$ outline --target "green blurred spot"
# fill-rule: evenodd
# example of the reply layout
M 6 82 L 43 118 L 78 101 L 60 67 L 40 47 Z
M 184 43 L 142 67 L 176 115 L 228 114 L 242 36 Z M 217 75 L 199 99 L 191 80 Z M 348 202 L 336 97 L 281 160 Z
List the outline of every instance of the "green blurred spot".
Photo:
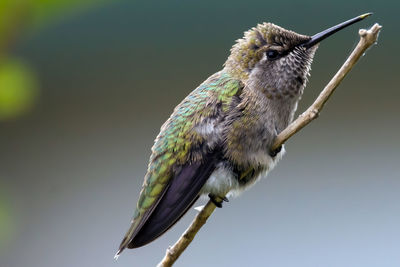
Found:
M 31 109 L 35 102 L 37 94 L 37 82 L 34 76 L 28 67 L 19 61 L 13 60 L 0 65 L 0 121 L 15 118 L 25 113 Z
M 67 15 L 76 14 L 105 1 L 103 0 L 32 0 L 31 10 L 33 21 L 33 26 L 42 26 L 43 24 L 54 23 L 55 19 L 57 21 L 60 17 Z
M 13 28 L 14 24 L 25 24 L 25 26 L 40 24 L 44 22 L 52 22 L 47 19 L 57 19 L 61 15 L 79 12 L 86 9 L 106 2 L 106 0 L 0 0 L 0 35 L 2 34 L 1 28 Z

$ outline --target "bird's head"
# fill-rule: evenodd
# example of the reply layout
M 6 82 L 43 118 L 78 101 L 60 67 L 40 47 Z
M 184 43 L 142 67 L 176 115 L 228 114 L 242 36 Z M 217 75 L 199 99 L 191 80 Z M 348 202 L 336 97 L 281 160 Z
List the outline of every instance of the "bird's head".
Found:
M 238 40 L 236 44 L 232 47 L 230 55 L 225 63 L 225 70 L 248 85 L 262 89 L 269 98 L 288 96 L 293 97 L 299 94 L 303 90 L 311 68 L 311 64 L 316 50 L 317 50 L 319 42 L 336 32 L 350 25 L 367 17 L 371 13 L 367 13 L 337 25 L 312 36 L 302 35 L 270 23 L 259 24 L 245 33 L 243 38 Z

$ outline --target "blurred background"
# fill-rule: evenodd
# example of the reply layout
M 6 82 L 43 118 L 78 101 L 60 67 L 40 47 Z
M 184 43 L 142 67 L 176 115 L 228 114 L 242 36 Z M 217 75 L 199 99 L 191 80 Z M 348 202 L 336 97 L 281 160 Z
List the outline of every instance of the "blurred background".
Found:
M 120 241 L 127 230 L 140 189 L 154 138 L 176 104 L 211 74 L 219 70 L 228 55 L 231 46 L 246 30 L 260 22 L 269 21 L 300 33 L 311 35 L 335 24 L 366 12 L 374 12 L 374 16 L 343 31 L 323 42 L 316 55 L 311 78 L 299 107 L 300 112 L 309 106 L 358 42 L 358 29 L 368 27 L 377 21 L 384 26 L 378 44 L 369 50 L 339 87 L 317 120 L 291 139 L 286 146 L 288 153 L 269 176 L 253 188 L 216 211 L 188 249 L 177 262 L 179 266 L 400 266 L 400 193 L 399 91 L 398 74 L 400 70 L 398 23 L 399 1 L 343 1 L 327 2 L 314 0 L 296 1 L 188 1 L 0 0 L 0 265 L 6 267 L 37 266 L 155 266 L 188 225 L 196 213 L 193 209 L 169 232 L 151 244 L 140 249 L 125 251 L 117 262 L 112 259 Z

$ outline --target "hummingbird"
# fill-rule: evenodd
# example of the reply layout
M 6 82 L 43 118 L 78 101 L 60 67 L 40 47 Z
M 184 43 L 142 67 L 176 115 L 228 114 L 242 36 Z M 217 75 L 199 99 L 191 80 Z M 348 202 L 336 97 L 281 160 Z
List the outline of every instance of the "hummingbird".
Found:
M 286 150 L 282 146 L 275 150 L 271 149 L 274 139 L 292 121 L 309 76 L 314 55 L 321 41 L 340 30 L 369 16 L 372 13 L 366 13 L 327 29 L 312 36 L 302 35 L 270 23 L 263 23 L 245 32 L 243 37 L 234 44 L 222 70 L 212 75 L 187 96 L 174 110 L 171 116 L 162 126 L 153 146 L 147 171 L 130 227 L 119 247 L 116 257 L 125 249 L 138 248 L 151 242 L 163 234 L 181 218 L 201 195 L 206 195 L 218 207 L 222 207 L 223 201 L 228 201 L 228 197 L 235 196 L 253 185 L 270 171 L 282 157 Z

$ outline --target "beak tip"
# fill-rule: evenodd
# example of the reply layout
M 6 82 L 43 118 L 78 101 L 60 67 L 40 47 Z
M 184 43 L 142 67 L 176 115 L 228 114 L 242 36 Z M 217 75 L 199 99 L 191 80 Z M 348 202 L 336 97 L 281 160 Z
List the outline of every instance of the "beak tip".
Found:
M 363 14 L 358 17 L 361 19 L 363 19 L 371 15 L 373 15 L 373 13 L 372 12 L 368 12 L 368 13 Z
M 374 13 L 370 12 L 358 16 L 349 20 L 348 20 L 330 28 L 323 31 L 312 36 L 310 40 L 305 43 L 301 44 L 301 46 L 308 48 L 309 48 L 323 40 L 333 34 L 340 30 L 345 28 L 355 23 L 360 21 L 373 14 Z

